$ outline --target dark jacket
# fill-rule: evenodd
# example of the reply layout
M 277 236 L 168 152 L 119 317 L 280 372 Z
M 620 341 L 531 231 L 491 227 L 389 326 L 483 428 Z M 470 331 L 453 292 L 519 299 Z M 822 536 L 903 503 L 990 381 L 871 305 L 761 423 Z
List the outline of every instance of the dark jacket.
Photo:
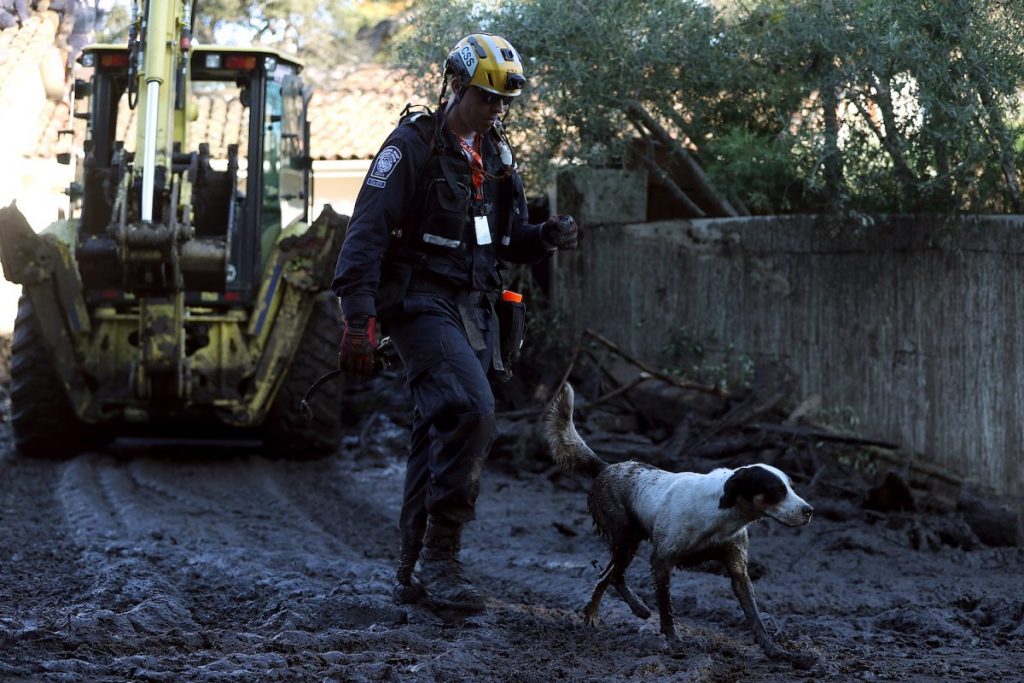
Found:
M 551 253 L 540 238 L 540 225 L 527 223 L 527 209 L 521 182 L 516 172 L 484 181 L 484 198 L 492 208 L 488 216 L 491 244 L 478 245 L 472 210 L 465 210 L 458 194 L 472 192 L 472 169 L 453 133 L 445 129 L 440 150 L 433 144 L 435 117 L 441 113 L 404 120 L 390 135 L 376 156 L 358 196 L 339 257 L 332 289 L 341 299 L 345 318 L 379 315 L 381 306 L 390 309 L 395 301 L 382 302 L 386 299 L 401 298 L 409 278 L 428 278 L 466 290 L 492 291 L 501 288 L 501 262 L 534 263 Z M 486 134 L 480 153 L 486 170 L 495 177 L 504 173 L 494 134 Z M 434 233 L 443 233 L 445 221 L 449 224 L 447 239 L 438 239 Z

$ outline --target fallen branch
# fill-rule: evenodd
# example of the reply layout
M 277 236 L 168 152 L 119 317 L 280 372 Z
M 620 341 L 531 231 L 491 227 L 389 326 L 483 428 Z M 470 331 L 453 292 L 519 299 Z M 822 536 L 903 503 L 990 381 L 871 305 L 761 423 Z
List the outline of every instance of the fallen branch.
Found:
M 584 411 L 590 408 L 607 402 L 625 394 L 640 384 L 653 378 L 645 373 L 642 373 L 630 382 L 602 395 L 595 399 L 579 406 L 578 411 Z
M 498 412 L 494 415 L 496 419 L 516 420 L 540 416 L 543 408 L 532 407 L 515 410 Z
M 717 420 L 697 439 L 683 450 L 681 455 L 691 455 L 696 452 L 722 431 L 743 426 L 768 414 L 790 395 L 793 384 L 793 377 L 776 365 L 771 365 L 767 373 L 758 372 L 756 386 L 749 396 L 729 410 L 724 416 Z
M 628 353 L 612 341 L 595 331 L 588 329 L 584 331 L 584 335 L 590 337 L 648 374 L 652 377 L 682 389 L 696 391 L 716 396 L 720 398 L 729 398 L 729 393 L 717 387 L 695 382 L 680 379 L 659 371 Z
M 593 400 L 579 405 L 576 409 L 576 413 L 581 413 L 592 407 L 608 402 L 626 393 L 645 381 L 653 379 L 645 373 L 642 373 L 628 383 L 618 387 L 609 392 L 604 394 Z M 509 419 L 519 419 L 539 416 L 543 410 L 542 408 L 529 408 L 519 410 L 496 413 L 496 418 Z
M 550 401 L 552 397 L 558 395 L 564 385 L 568 380 L 569 376 L 577 361 L 582 348 L 583 335 L 581 335 L 576 344 L 573 353 L 567 366 L 560 380 L 551 395 L 545 403 L 546 404 Z
M 756 435 L 738 435 L 702 440 L 686 448 L 675 457 L 680 458 L 705 459 L 722 459 L 740 453 L 754 451 L 761 451 L 765 449 L 782 445 L 778 436 L 772 436 L 764 431 Z
M 899 444 L 849 435 L 840 434 L 820 429 L 797 426 L 790 426 L 771 423 L 758 422 L 739 426 L 739 428 L 749 431 L 762 431 L 786 435 L 792 437 L 855 445 L 874 447 L 895 450 L 899 449 Z
M 544 402 L 543 406 L 496 413 L 496 418 L 513 420 L 539 416 L 546 408 L 550 403 L 552 398 L 558 394 L 563 386 L 567 381 L 578 359 L 582 349 L 582 334 L 576 344 L 567 366 L 561 378 L 550 395 Z
M 621 384 L 613 374 L 604 364 L 595 352 L 589 349 L 583 351 L 593 362 L 597 368 L 606 379 L 614 385 L 621 387 Z M 624 400 L 634 412 L 639 412 L 635 404 L 625 392 L 621 392 Z M 645 379 L 650 379 L 650 376 L 645 373 L 641 372 L 641 376 Z M 635 380 L 632 386 L 636 386 L 639 382 Z
M 963 485 L 964 481 L 961 477 L 947 469 L 940 466 L 921 462 L 916 462 L 912 454 L 902 450 L 898 447 L 892 447 L 888 445 L 872 444 L 864 444 L 870 447 L 866 454 L 872 457 L 905 467 L 920 474 L 933 478 L 958 487 Z

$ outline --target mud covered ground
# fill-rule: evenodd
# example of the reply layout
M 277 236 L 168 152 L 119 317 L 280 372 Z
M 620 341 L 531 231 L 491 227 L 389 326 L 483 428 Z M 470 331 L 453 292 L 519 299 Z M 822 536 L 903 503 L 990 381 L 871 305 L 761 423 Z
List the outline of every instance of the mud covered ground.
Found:
M 642 622 L 613 594 L 606 597 L 598 627 L 582 626 L 580 614 L 607 554 L 592 530 L 582 483 L 555 472 L 536 449 L 531 417 L 501 421 L 502 437 L 484 476 L 477 521 L 466 532 L 464 558 L 469 573 L 489 595 L 487 613 L 473 618 L 440 617 L 420 607 L 398 608 L 390 603 L 408 411 L 398 382 L 384 379 L 367 388 L 375 398 L 362 415 L 350 416 L 346 437 L 336 456 L 310 462 L 287 462 L 261 455 L 255 445 L 222 446 L 128 442 L 63 461 L 32 461 L 12 452 L 10 428 L 3 424 L 0 491 L 0 681 L 766 681 L 1019 681 L 1024 660 L 1024 549 L 981 545 L 957 511 L 877 512 L 860 507 L 871 481 L 793 472 L 798 491 L 819 510 L 811 525 L 799 531 L 761 522 L 750 529 L 756 595 L 772 632 L 794 650 L 817 654 L 820 663 L 807 672 L 764 658 L 749 634 L 726 577 L 709 571 L 677 571 L 672 590 L 683 648 L 671 652 L 658 634 L 657 616 Z M 647 435 L 607 431 L 611 417 L 580 420 L 580 430 L 601 451 L 622 457 L 658 451 Z M 627 578 L 648 603 L 654 605 L 643 549 Z M 784 451 L 777 464 L 800 463 Z

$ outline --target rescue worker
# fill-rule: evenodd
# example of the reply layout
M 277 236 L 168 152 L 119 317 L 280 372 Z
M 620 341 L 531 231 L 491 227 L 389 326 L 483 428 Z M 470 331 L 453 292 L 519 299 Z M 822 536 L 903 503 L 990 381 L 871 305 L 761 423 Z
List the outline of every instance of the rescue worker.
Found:
M 473 611 L 484 610 L 484 596 L 465 576 L 459 558 L 464 524 L 474 519 L 482 467 L 495 435 L 494 399 L 488 373 L 504 372 L 495 307 L 502 285 L 502 262 L 536 263 L 557 250 L 576 248 L 579 230 L 571 216 L 553 216 L 541 224 L 528 224 L 525 197 L 501 120 L 526 83 L 520 55 L 506 39 L 481 32 L 460 40 L 446 60 L 437 110 L 405 115 L 378 152 L 360 190 L 339 256 L 333 290 L 341 299 L 345 322 L 339 346 L 339 367 L 348 377 L 371 374 L 382 322 L 405 366 L 415 408 L 400 519 L 401 542 L 394 597 L 400 604 L 426 599 L 437 606 Z

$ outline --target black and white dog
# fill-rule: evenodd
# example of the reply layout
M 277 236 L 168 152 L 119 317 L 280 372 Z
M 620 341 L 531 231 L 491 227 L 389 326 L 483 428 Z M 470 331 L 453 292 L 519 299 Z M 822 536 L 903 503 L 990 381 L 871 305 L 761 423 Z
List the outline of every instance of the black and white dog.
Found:
M 548 445 L 553 458 L 565 471 L 575 471 L 594 479 L 587 504 L 599 532 L 609 543 L 612 559 L 603 572 L 583 613 L 586 624 L 596 625 L 601 597 L 609 585 L 614 587 L 636 616 L 646 620 L 652 612 L 626 584 L 623 576 L 643 540 L 652 541 L 651 563 L 662 632 L 673 646 L 679 642 L 674 625 L 670 591 L 671 571 L 678 566 L 691 566 L 711 559 L 722 563 L 730 575 L 732 587 L 755 638 L 769 657 L 788 659 L 801 666 L 811 666 L 813 657 L 792 654 L 777 646 L 765 629 L 757 607 L 747 569 L 748 525 L 766 516 L 793 528 L 809 523 L 814 509 L 794 492 L 788 475 L 773 467 L 759 463 L 735 469 L 719 468 L 707 474 L 673 473 L 634 460 L 610 465 L 595 454 L 576 431 L 573 419 L 574 391 L 567 383 L 550 406 L 545 422 Z

